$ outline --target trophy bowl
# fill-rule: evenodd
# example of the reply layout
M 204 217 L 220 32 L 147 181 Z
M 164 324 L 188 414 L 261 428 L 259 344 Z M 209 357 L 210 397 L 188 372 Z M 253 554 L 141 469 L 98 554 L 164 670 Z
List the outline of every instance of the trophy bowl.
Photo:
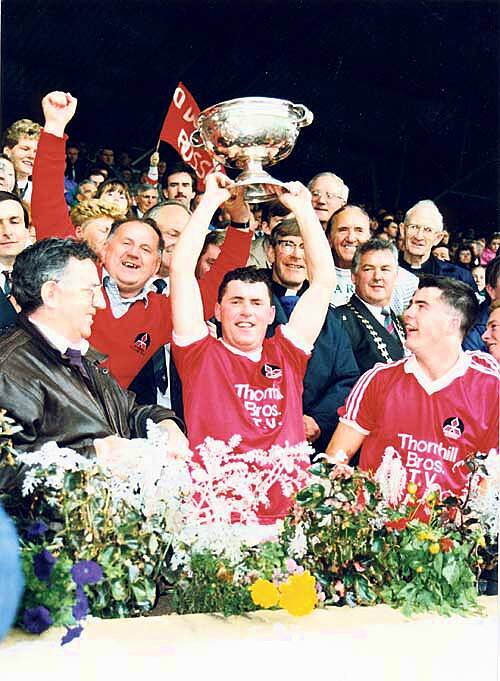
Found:
M 226 101 L 210 107 L 201 112 L 198 118 L 197 127 L 191 135 L 191 144 L 195 147 L 204 146 L 208 153 L 217 161 L 227 167 L 243 170 L 236 179 L 236 184 L 245 186 L 245 200 L 251 203 L 258 203 L 274 199 L 275 195 L 265 185 L 284 185 L 262 169 L 263 167 L 273 165 L 287 157 L 293 149 L 301 127 L 309 125 L 313 120 L 313 114 L 305 106 L 278 99 L 259 97 L 248 97 Z

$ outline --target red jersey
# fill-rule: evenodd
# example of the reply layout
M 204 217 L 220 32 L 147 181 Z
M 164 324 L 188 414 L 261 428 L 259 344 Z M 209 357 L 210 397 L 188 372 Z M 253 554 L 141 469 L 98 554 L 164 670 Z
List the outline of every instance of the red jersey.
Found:
M 305 440 L 302 404 L 303 380 L 309 356 L 284 336 L 280 326 L 273 338 L 264 340 L 261 358 L 256 361 L 228 349 L 221 341 L 208 336 L 187 346 L 172 345 L 176 366 L 182 381 L 184 408 L 189 440 L 196 457 L 196 448 L 207 436 L 226 441 L 236 434 L 241 435 L 240 452 L 255 449 L 269 450 L 273 444 L 284 445 L 295 445 Z M 287 514 L 291 501 L 283 495 L 280 487 L 277 483 L 271 490 L 269 507 L 258 512 L 259 519 L 264 524 L 273 522 Z
M 96 312 L 90 342 L 95 348 L 109 356 L 108 365 L 113 376 L 123 388 L 127 387 L 154 353 L 164 344 L 170 342 L 171 330 L 171 311 L 169 299 L 152 291 L 148 295 L 148 307 L 141 301 L 135 302 L 121 318 L 113 318 L 105 290 L 107 309 Z M 64 193 L 65 143 L 67 136 L 59 137 L 42 131 L 40 138 L 33 170 L 32 218 L 37 230 L 37 238 L 66 237 L 70 232 L 74 237 L 74 229 L 69 216 Z M 252 237 L 252 233 L 229 228 L 219 256 L 210 271 L 206 273 L 199 283 L 203 303 L 205 320 L 213 316 L 219 285 L 226 272 L 245 265 L 248 259 Z
M 448 374 L 433 382 L 424 375 L 414 356 L 386 365 L 379 364 L 361 376 L 348 397 L 344 406 L 339 409 L 342 422 L 367 435 L 363 443 L 359 465 L 362 469 L 375 471 L 380 464 L 386 447 L 392 445 L 400 455 L 407 471 L 409 481 L 415 482 L 419 489 L 417 496 L 424 496 L 427 489 L 438 485 L 442 493 L 461 496 L 468 478 L 468 470 L 464 462 L 467 455 L 478 452 L 486 453 L 492 448 L 497 449 L 499 442 L 499 367 L 490 355 L 479 352 L 461 353 L 457 363 Z

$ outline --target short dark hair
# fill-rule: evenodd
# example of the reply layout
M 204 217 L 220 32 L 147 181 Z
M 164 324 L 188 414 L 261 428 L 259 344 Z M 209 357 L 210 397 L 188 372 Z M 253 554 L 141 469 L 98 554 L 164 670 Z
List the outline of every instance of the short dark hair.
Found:
M 4 191 L 0 191 L 0 202 L 10 200 L 12 200 L 20 204 L 23 211 L 24 221 L 25 228 L 28 229 L 30 222 L 28 210 L 26 206 L 22 200 L 15 194 L 11 192 Z
M 273 229 L 269 238 L 270 240 L 270 244 L 275 248 L 278 244 L 278 242 L 282 237 L 291 236 L 301 237 L 300 229 L 298 224 L 295 218 L 291 218 L 283 220 L 278 224 Z
M 153 218 L 145 217 L 141 219 L 137 218 L 125 218 L 117 220 L 112 223 L 111 227 L 106 239 L 108 241 L 110 240 L 120 226 L 127 223 L 138 222 L 147 225 L 153 229 L 159 239 L 158 250 L 160 257 L 165 246 L 162 234 L 157 224 Z
M 489 286 L 492 288 L 496 288 L 498 281 L 500 277 L 500 256 L 496 256 L 496 257 L 489 261 L 486 267 L 485 276 L 485 285 Z
M 41 290 L 44 283 L 53 280 L 58 280 L 62 277 L 70 259 L 84 260 L 89 259 L 96 263 L 98 257 L 94 252 L 85 242 L 74 239 L 49 238 L 41 240 L 28 247 L 16 257 L 12 273 L 12 292 L 14 297 L 24 313 L 28 314 L 39 308 L 43 303 L 41 296 Z
M 438 288 L 441 292 L 441 298 L 447 305 L 460 314 L 462 319 L 460 327 L 463 336 L 465 336 L 472 327 L 478 314 L 479 306 L 476 296 L 472 288 L 467 284 L 459 280 L 435 275 L 426 274 L 421 276 L 419 280 L 418 289 L 431 288 Z
M 270 300 L 272 303 L 273 294 L 269 270 L 265 269 L 259 269 L 254 266 L 237 268 L 226 273 L 219 287 L 217 300 L 220 304 L 228 286 L 231 281 L 241 281 L 247 283 L 263 283 L 266 285 L 269 295 Z
M 370 220 L 370 217 L 366 210 L 362 206 L 355 204 L 345 204 L 345 205 L 336 210 L 330 217 L 327 224 L 325 233 L 328 238 L 331 234 L 333 222 L 336 217 L 348 209 L 357 209 Z
M 167 189 L 168 182 L 168 178 L 174 174 L 179 173 L 187 173 L 191 177 L 192 183 L 192 190 L 196 192 L 198 178 L 195 171 L 187 164 L 182 162 L 178 162 L 165 172 L 162 179 L 162 187 Z
M 372 238 L 361 244 L 356 248 L 351 265 L 351 272 L 356 273 L 359 269 L 361 259 L 364 254 L 374 251 L 386 251 L 390 252 L 394 260 L 396 268 L 398 267 L 398 255 L 397 250 L 392 241 L 390 241 L 378 238 Z

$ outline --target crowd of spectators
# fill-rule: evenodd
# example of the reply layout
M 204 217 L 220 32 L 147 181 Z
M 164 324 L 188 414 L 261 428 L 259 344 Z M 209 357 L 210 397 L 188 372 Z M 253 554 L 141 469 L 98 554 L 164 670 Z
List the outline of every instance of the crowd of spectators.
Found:
M 203 434 L 224 438 L 238 432 L 246 434 L 245 448 L 308 440 L 316 450 L 335 457 L 341 448 L 362 466 L 373 468 L 388 445 L 400 448 L 409 473 L 423 495 L 432 483 L 459 494 L 465 483 L 454 452 L 446 466 L 437 454 L 442 438 L 462 439 L 460 458 L 468 447 L 480 452 L 498 448 L 498 366 L 500 359 L 500 234 L 493 225 L 448 228 L 436 203 L 425 198 L 403 209 L 372 207 L 331 170 L 318 173 L 306 185 L 291 183 L 269 203 L 248 206 L 243 190 L 222 174 L 210 175 L 202 192 L 193 169 L 181 162 L 168 167 L 156 151 L 145 163 L 107 145 L 95 153 L 67 138 L 66 127 L 76 113 L 77 101 L 70 94 L 54 92 L 42 99 L 43 126 L 26 119 L 14 122 L 4 133 L 0 167 L 0 404 L 22 425 L 14 444 L 28 450 L 53 439 L 92 455 L 119 448 L 122 440 L 143 434 L 146 416 L 164 425 L 176 447 L 194 450 Z M 413 440 L 437 447 L 422 469 L 403 444 Z M 409 399 L 424 414 L 434 393 L 433 411 L 421 423 L 407 417 Z M 287 512 L 280 496 L 276 518 Z M 100 406 L 93 414 L 89 393 Z M 277 519 L 266 510 L 262 523 Z M 473 393 L 474 404 L 464 398 Z

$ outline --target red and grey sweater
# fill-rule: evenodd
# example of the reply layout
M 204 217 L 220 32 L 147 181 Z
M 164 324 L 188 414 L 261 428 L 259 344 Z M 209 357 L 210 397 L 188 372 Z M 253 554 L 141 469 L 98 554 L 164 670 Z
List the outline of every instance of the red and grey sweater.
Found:
M 105 310 L 98 310 L 94 320 L 90 342 L 97 350 L 108 355 L 108 367 L 120 385 L 126 388 L 156 351 L 171 340 L 172 322 L 170 301 L 168 297 L 152 292 L 148 296 L 148 306 L 141 301 L 133 303 L 127 313 L 118 319 L 114 318 L 109 303 Z M 61 138 L 42 131 L 33 170 L 32 217 L 39 238 L 74 236 L 74 228 L 70 219 L 64 197 L 65 137 Z M 229 229 L 218 258 L 210 270 L 199 282 L 203 303 L 205 320 L 213 315 L 219 286 L 225 273 L 235 268 L 245 266 L 248 259 L 252 233 L 235 229 Z

